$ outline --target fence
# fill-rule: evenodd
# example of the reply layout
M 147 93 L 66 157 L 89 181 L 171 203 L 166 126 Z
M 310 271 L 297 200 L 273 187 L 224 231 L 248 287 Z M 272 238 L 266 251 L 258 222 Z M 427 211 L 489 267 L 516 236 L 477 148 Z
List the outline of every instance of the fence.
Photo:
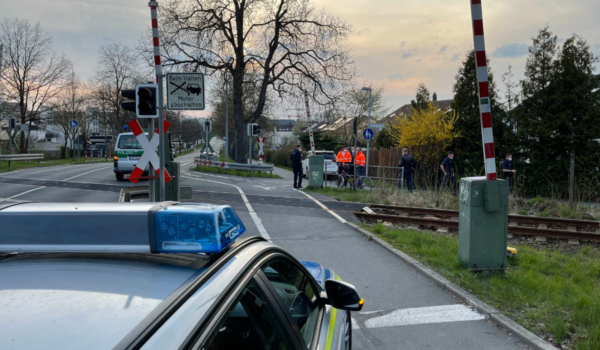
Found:
M 98 162 L 102 161 L 107 162 L 107 156 L 108 154 L 106 150 L 86 150 L 85 153 L 85 161 L 86 163 L 91 162 Z

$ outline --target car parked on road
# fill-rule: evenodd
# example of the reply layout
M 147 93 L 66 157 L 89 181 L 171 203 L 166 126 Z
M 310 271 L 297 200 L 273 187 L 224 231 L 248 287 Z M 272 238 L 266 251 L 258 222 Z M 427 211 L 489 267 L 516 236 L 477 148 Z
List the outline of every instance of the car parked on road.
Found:
M 320 151 L 315 151 L 315 155 L 324 157 L 324 171 L 328 177 L 337 173 L 338 167 L 335 161 L 336 157 L 335 153 L 332 151 L 318 150 Z M 308 179 L 310 175 L 309 162 L 310 155 L 307 155 L 302 161 L 303 176 Z
M 135 136 L 131 131 L 127 133 L 120 133 L 115 144 L 114 155 L 114 172 L 117 180 L 121 181 L 124 177 L 124 175 L 132 173 L 137 163 L 144 152 L 142 147 Z M 144 175 L 148 175 L 148 165 L 144 170 Z
M 354 287 L 343 281 L 331 270 L 315 262 L 298 261 L 286 251 L 261 237 L 238 238 L 247 229 L 229 205 L 178 203 L 140 203 L 23 203 L 0 206 L 0 302 L 2 313 L 0 320 L 0 349 L 210 349 L 286 349 L 303 350 L 350 349 L 352 344 L 351 311 L 360 311 L 364 303 Z

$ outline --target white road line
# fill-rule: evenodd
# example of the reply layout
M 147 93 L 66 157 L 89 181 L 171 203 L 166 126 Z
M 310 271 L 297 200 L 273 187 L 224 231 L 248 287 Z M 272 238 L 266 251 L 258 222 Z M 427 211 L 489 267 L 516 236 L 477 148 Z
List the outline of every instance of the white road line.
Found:
M 111 167 L 103 167 L 101 168 L 95 169 L 91 171 L 86 172 L 72 177 L 62 180 L 63 181 L 68 181 L 75 178 L 88 174 L 94 172 L 101 170 L 107 169 Z
M 486 317 L 482 315 L 463 304 L 450 305 L 426 307 L 417 308 L 401 309 L 396 310 L 386 315 L 372 318 L 366 321 L 364 324 L 366 328 L 374 328 L 398 326 L 409 325 L 454 322 L 482 320 Z
M 302 191 L 295 189 L 293 190 L 303 194 L 312 200 L 322 208 L 325 210 L 340 221 L 341 222 L 345 224 L 347 221 L 338 215 L 338 214 L 331 210 L 316 199 L 308 194 Z
M 227 183 L 200 178 L 188 176 L 180 176 L 182 177 L 195 180 L 200 181 L 210 182 L 235 187 L 239 192 L 248 210 L 250 215 L 254 222 L 261 236 L 270 242 L 272 242 L 269 235 L 263 225 L 261 220 L 253 209 L 245 194 L 241 188 L 235 185 L 229 184 Z
M 43 186 L 36 188 L 20 193 L 7 198 L 5 199 L 12 199 L 23 195 L 26 194 L 45 188 L 47 186 Z
M 180 164 L 180 167 L 182 167 L 186 165 L 191 163 L 192 162 L 187 162 L 189 163 Z

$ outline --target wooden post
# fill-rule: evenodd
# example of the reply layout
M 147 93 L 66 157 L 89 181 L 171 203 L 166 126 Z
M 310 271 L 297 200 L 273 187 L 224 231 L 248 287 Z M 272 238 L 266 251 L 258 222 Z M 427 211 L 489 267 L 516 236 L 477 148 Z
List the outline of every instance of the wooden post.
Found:
M 575 154 L 573 153 L 571 154 L 570 169 L 570 177 L 569 182 L 570 180 L 569 193 L 569 206 L 572 211 L 574 208 L 574 186 L 575 166 Z

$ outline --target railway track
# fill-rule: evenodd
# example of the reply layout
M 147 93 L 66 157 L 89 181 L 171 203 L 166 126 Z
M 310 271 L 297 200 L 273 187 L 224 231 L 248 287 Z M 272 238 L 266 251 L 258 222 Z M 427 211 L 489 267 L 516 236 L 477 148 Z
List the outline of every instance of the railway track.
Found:
M 575 239 L 585 241 L 600 241 L 600 222 L 596 221 L 550 218 L 515 215 L 509 215 L 508 222 L 508 233 L 515 235 L 539 236 L 564 239 Z M 365 221 L 378 222 L 378 221 L 400 223 L 429 227 L 436 227 L 442 231 L 450 229 L 458 230 L 459 222 L 459 211 L 451 210 L 383 205 L 371 205 L 353 213 L 359 218 Z

